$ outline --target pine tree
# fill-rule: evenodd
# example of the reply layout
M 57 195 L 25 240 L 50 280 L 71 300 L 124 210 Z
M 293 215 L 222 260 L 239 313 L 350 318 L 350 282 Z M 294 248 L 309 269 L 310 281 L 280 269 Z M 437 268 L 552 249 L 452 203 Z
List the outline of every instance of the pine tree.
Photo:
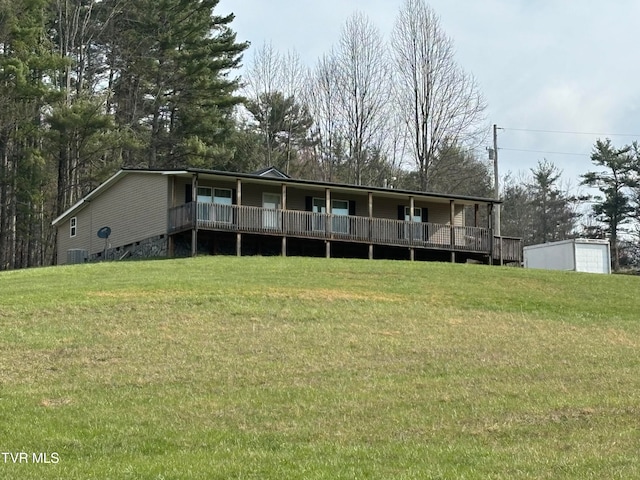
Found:
M 592 208 L 597 217 L 605 226 L 610 238 L 614 271 L 620 268 L 620 258 L 618 246 L 618 236 L 624 224 L 628 222 L 633 210 L 627 188 L 638 186 L 634 176 L 633 160 L 630 154 L 631 146 L 626 146 L 618 150 L 613 146 L 610 140 L 606 139 L 605 141 L 597 140 L 591 156 L 592 163 L 604 169 L 596 172 L 588 172 L 582 176 L 583 180 L 582 184 L 591 187 L 596 187 L 603 193 L 604 197 L 597 197 Z
M 0 269 L 15 268 L 34 264 L 42 255 L 44 231 L 38 225 L 44 224 L 45 208 L 41 193 L 47 182 L 45 176 L 46 164 L 42 156 L 42 141 L 44 133 L 42 119 L 48 104 L 55 100 L 55 91 L 51 84 L 51 79 L 56 77 L 63 64 L 59 56 L 54 53 L 46 35 L 47 8 L 49 3 L 45 0 L 21 0 L 12 2 L 0 1 L 0 49 L 0 202 L 3 207 L 0 211 Z
M 189 165 L 210 166 L 218 156 L 226 154 L 223 145 L 233 127 L 232 108 L 242 100 L 233 93 L 238 87 L 238 79 L 229 79 L 229 71 L 239 66 L 241 54 L 248 44 L 236 43 L 235 33 L 228 27 L 234 15 L 222 17 L 212 13 L 219 0 L 204 0 L 197 2 L 186 0 L 141 0 L 130 4 L 114 16 L 108 37 L 104 38 L 110 72 L 109 76 L 113 95 L 110 104 L 120 128 L 129 130 L 132 139 L 122 158 L 125 164 L 164 167 Z M 117 0 L 105 0 L 106 5 Z
M 535 169 L 531 169 L 532 179 L 527 185 L 531 195 L 532 216 L 531 235 L 531 243 L 535 244 L 561 240 L 569 237 L 574 228 L 577 215 L 573 208 L 576 200 L 558 187 L 562 173 L 551 161 L 539 161 Z

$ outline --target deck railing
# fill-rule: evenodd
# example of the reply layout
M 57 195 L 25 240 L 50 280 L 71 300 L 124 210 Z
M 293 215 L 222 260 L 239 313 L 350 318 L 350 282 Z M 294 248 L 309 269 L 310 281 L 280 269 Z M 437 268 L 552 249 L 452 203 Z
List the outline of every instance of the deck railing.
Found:
M 500 258 L 500 252 L 504 261 L 519 261 L 521 257 L 521 239 L 502 237 L 502 243 L 499 237 L 491 238 L 491 231 L 487 228 L 416 222 L 379 218 L 339 215 L 292 210 L 277 210 L 258 207 L 201 203 L 192 202 L 169 209 L 169 232 L 175 232 L 192 228 L 196 220 L 199 229 L 286 236 L 305 238 L 347 241 L 383 245 L 441 249 L 445 250 L 484 253 L 489 254 L 492 249 L 492 239 L 494 258 Z
M 510 263 L 512 262 L 520 264 L 523 260 L 522 239 L 515 237 L 495 237 L 493 247 L 493 258 L 501 262 L 506 262 Z

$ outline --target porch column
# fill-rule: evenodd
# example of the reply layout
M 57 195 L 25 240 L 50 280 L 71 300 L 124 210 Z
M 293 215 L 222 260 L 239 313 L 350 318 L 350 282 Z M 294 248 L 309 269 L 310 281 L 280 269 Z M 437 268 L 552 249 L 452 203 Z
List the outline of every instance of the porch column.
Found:
M 169 190 L 168 194 L 169 202 L 167 212 L 168 219 L 167 220 L 168 229 L 167 234 L 167 256 L 170 258 L 174 257 L 175 247 L 175 241 L 174 236 L 170 233 L 174 228 L 170 212 L 176 205 L 176 177 L 172 175 L 169 179 Z
M 198 174 L 194 174 L 192 177 L 192 203 L 193 207 L 192 216 L 192 235 L 191 256 L 194 257 L 197 255 L 198 219 L 197 212 L 198 203 L 197 200 L 198 178 Z
M 241 247 L 242 235 L 239 230 L 240 224 L 239 220 L 240 214 L 240 209 L 238 208 L 234 219 L 235 225 L 238 229 L 236 236 L 236 255 L 241 257 Z M 242 194 L 241 195 L 242 187 L 242 183 L 240 179 L 237 179 L 236 186 L 236 206 L 239 207 L 241 206 Z
M 451 263 L 455 263 L 455 209 L 455 205 L 454 200 L 450 200 L 450 224 L 451 230 L 450 228 L 451 235 L 450 239 L 451 245 Z
M 325 227 L 326 235 L 325 246 L 326 244 L 326 250 L 325 254 L 326 258 L 331 258 L 331 244 L 330 240 L 331 232 L 331 223 L 332 219 L 331 214 L 331 193 L 329 188 L 325 188 L 325 199 L 326 223 Z
M 282 242 L 282 256 L 285 257 L 287 256 L 287 241 L 286 232 L 285 219 L 286 215 L 285 214 L 287 207 L 287 186 L 283 183 L 281 188 L 282 206 L 281 204 L 282 212 L 282 225 L 281 225 L 283 233 Z
M 479 204 L 476 203 L 474 206 L 474 227 L 479 227 Z
M 368 204 L 369 226 L 369 239 L 370 241 L 368 251 L 368 256 L 369 260 L 373 260 L 373 254 L 374 246 L 372 242 L 371 244 L 372 235 L 373 221 L 372 223 L 373 213 L 373 193 L 368 191 Z
M 414 201 L 414 197 L 410 195 L 409 202 L 409 212 L 410 216 L 409 221 L 409 232 L 410 254 L 410 261 L 414 261 L 415 257 L 415 250 L 413 247 L 413 233 L 414 209 L 415 208 Z
M 491 265 L 493 264 L 494 242 L 494 232 L 492 223 L 493 213 L 493 204 L 491 203 L 487 205 L 487 212 L 488 216 L 487 221 L 487 227 L 489 230 L 489 264 Z

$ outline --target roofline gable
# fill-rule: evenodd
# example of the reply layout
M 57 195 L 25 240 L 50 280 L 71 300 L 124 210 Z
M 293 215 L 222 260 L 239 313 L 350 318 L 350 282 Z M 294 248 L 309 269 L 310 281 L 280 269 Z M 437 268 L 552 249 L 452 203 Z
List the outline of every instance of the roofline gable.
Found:
M 80 211 L 94 198 L 98 196 L 107 190 L 125 176 L 131 173 L 145 173 L 166 174 L 170 172 L 166 170 L 132 169 L 125 169 L 127 168 L 119 170 L 93 190 L 75 203 L 51 222 L 51 226 L 56 226 L 67 218 Z M 171 171 L 170 173 L 180 173 L 180 171 Z

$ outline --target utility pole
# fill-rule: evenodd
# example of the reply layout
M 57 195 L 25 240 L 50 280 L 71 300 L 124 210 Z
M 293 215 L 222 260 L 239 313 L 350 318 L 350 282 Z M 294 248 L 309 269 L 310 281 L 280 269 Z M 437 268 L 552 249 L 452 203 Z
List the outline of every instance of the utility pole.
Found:
M 494 196 L 497 201 L 500 197 L 499 182 L 498 159 L 498 154 L 497 133 L 498 127 L 495 123 L 493 126 L 493 149 L 494 171 Z M 500 204 L 496 204 L 494 207 L 494 233 L 497 237 L 501 235 L 501 225 Z

